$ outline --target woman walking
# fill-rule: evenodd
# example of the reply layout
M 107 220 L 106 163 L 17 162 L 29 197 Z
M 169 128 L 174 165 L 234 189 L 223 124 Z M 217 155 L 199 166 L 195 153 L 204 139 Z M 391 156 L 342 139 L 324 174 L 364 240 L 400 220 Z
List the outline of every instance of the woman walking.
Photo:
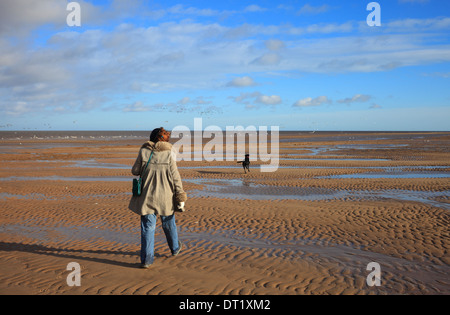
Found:
M 158 214 L 161 218 L 162 226 L 169 247 L 173 256 L 178 255 L 182 247 L 181 243 L 178 239 L 178 233 L 175 218 L 175 211 L 184 211 L 184 204 L 187 199 L 186 193 L 184 192 L 181 179 L 176 162 L 176 155 L 172 150 L 172 146 L 169 142 L 171 134 L 162 127 L 153 130 L 150 136 L 150 140 L 141 147 L 140 151 L 132 170 L 132 174 L 136 176 L 141 176 L 142 180 L 142 191 L 140 196 L 133 196 L 129 205 L 129 209 L 141 216 L 141 251 L 140 255 L 142 268 L 148 268 L 152 265 L 154 258 L 154 239 L 157 217 Z

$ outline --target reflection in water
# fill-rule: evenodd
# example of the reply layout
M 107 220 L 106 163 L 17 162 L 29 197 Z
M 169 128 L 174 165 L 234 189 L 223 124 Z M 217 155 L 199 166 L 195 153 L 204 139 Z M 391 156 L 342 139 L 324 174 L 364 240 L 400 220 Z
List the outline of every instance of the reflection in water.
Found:
M 326 200 L 342 200 L 351 201 L 392 199 L 419 202 L 433 206 L 446 209 L 450 209 L 450 204 L 438 201 L 441 198 L 445 200 L 450 196 L 448 191 L 439 192 L 425 191 L 395 190 L 396 189 L 384 190 L 341 190 L 317 187 L 301 187 L 279 186 L 260 185 L 252 181 L 236 179 L 232 180 L 210 179 L 186 179 L 185 181 L 204 186 L 202 190 L 194 190 L 189 192 L 191 197 L 211 197 L 227 199 L 250 200 L 281 200 L 285 199 L 292 200 L 315 201 Z

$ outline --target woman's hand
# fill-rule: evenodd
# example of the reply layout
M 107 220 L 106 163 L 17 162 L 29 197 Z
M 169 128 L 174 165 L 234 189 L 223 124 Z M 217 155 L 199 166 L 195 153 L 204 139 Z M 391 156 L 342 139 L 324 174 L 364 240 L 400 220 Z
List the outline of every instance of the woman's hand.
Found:
M 177 207 L 177 210 L 180 212 L 185 212 L 185 207 L 184 209 L 185 203 L 186 202 L 180 202 Z

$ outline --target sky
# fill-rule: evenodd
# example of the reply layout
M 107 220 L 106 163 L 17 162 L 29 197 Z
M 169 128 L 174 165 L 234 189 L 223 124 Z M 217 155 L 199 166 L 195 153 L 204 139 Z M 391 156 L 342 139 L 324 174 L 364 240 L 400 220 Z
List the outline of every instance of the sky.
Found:
M 80 10 L 67 10 L 68 0 L 0 0 L 0 130 L 149 130 L 163 126 L 167 129 L 183 126 L 193 129 L 195 118 L 202 118 L 202 127 L 217 126 L 225 130 L 226 126 L 278 127 L 282 130 L 337 131 L 450 131 L 450 0 L 400 0 L 378 1 L 379 9 L 368 6 L 371 1 L 351 0 L 298 1 L 294 0 L 268 1 L 188 1 L 156 0 L 148 1 L 128 0 L 76 1 Z M 368 25 L 368 15 L 371 22 L 378 19 L 380 26 Z M 81 27 L 72 24 L 77 21 L 77 11 Z

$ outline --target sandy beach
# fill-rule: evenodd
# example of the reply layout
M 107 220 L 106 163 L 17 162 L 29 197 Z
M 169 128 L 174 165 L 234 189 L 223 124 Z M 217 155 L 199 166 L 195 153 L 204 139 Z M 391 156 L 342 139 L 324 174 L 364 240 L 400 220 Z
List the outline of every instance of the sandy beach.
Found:
M 259 160 L 252 164 L 248 174 L 235 162 L 179 161 L 178 166 L 188 198 L 185 213 L 176 214 L 180 237 L 185 246 L 177 258 L 171 255 L 158 220 L 155 264 L 148 270 L 138 269 L 140 240 L 139 217 L 127 209 L 131 193 L 131 167 L 145 138 L 115 137 L 8 137 L 0 142 L 0 294 L 163 295 L 303 295 L 342 294 L 374 295 L 395 294 L 450 294 L 450 133 L 302 133 L 280 133 L 280 164 L 277 172 L 261 173 Z M 67 264 L 77 262 L 81 267 L 81 285 L 73 287 L 67 285 Z M 381 286 L 369 286 L 366 281 L 370 273 L 366 268 L 372 261 L 381 265 Z

